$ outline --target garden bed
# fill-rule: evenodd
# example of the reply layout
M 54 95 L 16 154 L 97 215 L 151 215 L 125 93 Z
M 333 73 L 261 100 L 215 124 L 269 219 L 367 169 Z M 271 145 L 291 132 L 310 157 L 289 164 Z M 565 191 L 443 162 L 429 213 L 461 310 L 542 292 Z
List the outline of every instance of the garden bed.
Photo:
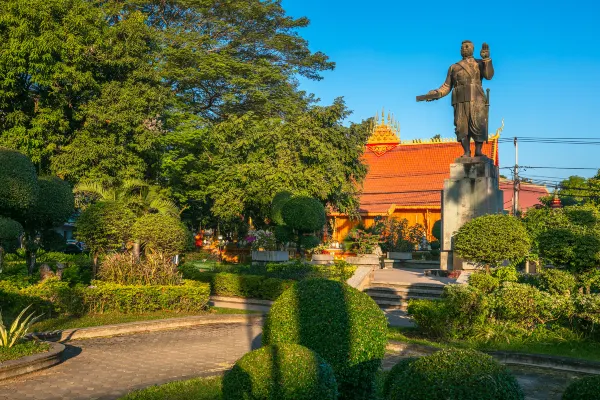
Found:
M 10 348 L 0 347 L 0 364 L 5 362 L 40 353 L 46 352 L 50 349 L 50 345 L 46 343 L 35 341 L 28 341 L 21 343 L 17 344 Z
M 0 380 L 9 379 L 25 374 L 43 369 L 60 363 L 61 359 L 60 357 L 65 348 L 63 344 L 58 343 L 32 342 L 26 342 L 22 344 L 14 346 L 12 350 L 4 351 L 0 351 L 0 357 L 6 357 L 8 360 L 0 362 Z

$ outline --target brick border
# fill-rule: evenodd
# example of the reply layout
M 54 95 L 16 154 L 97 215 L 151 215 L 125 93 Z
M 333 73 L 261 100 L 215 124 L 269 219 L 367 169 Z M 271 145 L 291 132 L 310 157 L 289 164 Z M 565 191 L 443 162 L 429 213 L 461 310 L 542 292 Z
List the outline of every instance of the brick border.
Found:
M 56 343 L 48 342 L 50 348 L 47 352 L 39 353 L 13 360 L 0 363 L 0 381 L 12 378 L 50 367 L 60 363 L 61 361 L 61 356 L 65 349 L 64 345 L 60 343 Z
M 84 328 L 79 328 L 46 332 L 38 332 L 28 335 L 31 337 L 54 342 L 63 342 L 67 341 L 130 334 L 168 330 L 215 324 L 254 324 L 263 322 L 263 315 L 241 314 L 224 314 L 220 315 L 196 316 L 155 320 L 141 321 L 118 324 Z
M 501 351 L 483 351 L 488 354 L 503 364 L 512 365 L 519 365 L 549 369 L 563 371 L 600 375 L 600 362 L 572 358 L 538 354 L 531 354 Z M 414 344 L 396 341 L 389 341 L 386 350 L 393 351 L 399 353 L 406 351 L 411 351 L 430 354 L 442 349 L 425 345 Z

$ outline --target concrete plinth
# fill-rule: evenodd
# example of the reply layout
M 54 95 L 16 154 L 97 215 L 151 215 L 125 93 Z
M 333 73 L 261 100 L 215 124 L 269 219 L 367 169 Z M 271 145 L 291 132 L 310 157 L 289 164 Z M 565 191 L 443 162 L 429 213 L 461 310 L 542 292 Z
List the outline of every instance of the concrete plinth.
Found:
M 472 264 L 466 263 L 453 253 L 453 238 L 457 230 L 465 223 L 479 216 L 490 214 L 503 213 L 503 193 L 499 188 L 499 178 L 498 167 L 494 165 L 493 161 L 485 157 L 460 158 L 450 165 L 450 178 L 445 180 L 442 198 L 442 229 L 441 256 L 441 269 L 453 269 L 458 270 L 475 268 Z

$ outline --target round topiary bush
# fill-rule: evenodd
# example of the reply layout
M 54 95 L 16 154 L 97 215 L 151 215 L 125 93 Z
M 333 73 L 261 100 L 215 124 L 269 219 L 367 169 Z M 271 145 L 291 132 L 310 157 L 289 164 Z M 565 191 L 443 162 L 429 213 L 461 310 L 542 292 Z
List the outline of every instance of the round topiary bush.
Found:
M 499 266 L 505 261 L 516 261 L 525 258 L 529 253 L 531 242 L 524 224 L 517 218 L 509 215 L 495 214 L 481 216 L 466 223 L 459 229 L 455 236 L 455 250 L 458 255 L 465 260 L 485 266 Z
M 441 232 L 442 224 L 442 220 L 438 220 L 433 224 L 432 229 L 432 236 L 438 240 L 436 241 L 441 241 L 442 237 Z
M 292 196 L 291 192 L 284 191 L 276 194 L 273 199 L 271 203 L 271 220 L 274 224 L 279 225 L 285 225 L 282 215 L 282 210 L 284 205 L 289 201 Z
M 600 400 L 600 376 L 589 376 L 577 380 L 570 384 L 565 391 L 562 396 L 562 400 Z
M 447 399 L 476 400 L 486 399 L 507 400 L 517 400 L 524 399 L 523 391 L 509 371 L 490 356 L 474 350 L 452 349 L 445 349 L 426 357 L 423 357 L 400 368 L 399 373 L 393 376 L 394 382 L 390 382 L 387 400 L 422 399 L 440 400 Z
M 501 285 L 499 279 L 485 272 L 477 272 L 469 275 L 468 281 L 469 285 L 476 288 L 480 290 L 484 293 L 491 293 Z
M 132 235 L 135 240 L 139 240 L 148 250 L 152 250 L 168 256 L 173 256 L 185 250 L 188 240 L 188 233 L 186 228 L 178 217 L 165 214 L 146 214 L 138 219 L 133 225 L 132 230 Z
M 335 373 L 341 399 L 369 399 L 374 390 L 374 379 L 383 359 L 387 342 L 387 321 L 384 314 L 369 296 L 343 283 L 322 279 L 308 279 L 299 282 L 283 293 L 273 304 L 266 320 L 263 332 L 263 344 L 297 343 L 307 347 L 321 355 L 332 367 Z
M 399 378 L 407 371 L 411 363 L 419 359 L 416 357 L 410 357 L 402 359 L 397 363 L 394 366 L 389 372 L 385 379 L 382 392 L 385 400 L 387 398 L 394 383 L 398 382 Z
M 224 375 L 223 382 L 223 395 L 226 400 L 244 400 L 248 399 L 261 400 L 311 400 L 315 399 L 334 400 L 338 398 L 337 385 L 332 368 L 318 354 L 303 346 L 295 344 L 282 344 L 263 347 L 247 354 L 237 361 L 233 368 Z
M 34 204 L 38 196 L 38 183 L 34 165 L 26 156 L 17 151 L 0 148 L 0 212 L 9 214 L 12 212 L 23 212 Z
M 24 225 L 32 227 L 43 227 L 48 228 L 65 223 L 75 210 L 75 204 L 73 190 L 69 183 L 57 177 L 48 176 L 38 178 L 39 194 L 34 206 L 28 210 Z
M 292 198 L 285 203 L 281 211 L 282 218 L 286 225 L 301 232 L 312 232 L 320 229 L 326 224 L 326 216 L 323 204 L 318 200 L 314 198 L 301 196 Z

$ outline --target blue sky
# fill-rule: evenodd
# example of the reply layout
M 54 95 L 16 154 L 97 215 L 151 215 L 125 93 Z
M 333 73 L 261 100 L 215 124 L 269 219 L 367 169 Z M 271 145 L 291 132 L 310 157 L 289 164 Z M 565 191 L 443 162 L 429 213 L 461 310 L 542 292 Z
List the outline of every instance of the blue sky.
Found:
M 444 137 L 454 137 L 452 108 L 448 97 L 432 103 L 416 103 L 415 97 L 441 85 L 451 64 L 460 60 L 460 47 L 462 40 L 468 39 L 474 42 L 477 57 L 483 41 L 489 44 L 496 74 L 492 81 L 484 81 L 484 88 L 491 88 L 490 131 L 494 131 L 505 119 L 505 127 L 502 137 L 581 137 L 600 138 L 600 6 L 599 2 L 506 1 L 472 2 L 381 0 L 375 2 L 350 0 L 282 0 L 283 5 L 289 15 L 296 17 L 305 16 L 312 20 L 310 26 L 299 33 L 309 41 L 311 50 L 325 52 L 337 65 L 336 70 L 324 74 L 325 79 L 318 82 L 302 80 L 302 89 L 315 93 L 325 104 L 342 95 L 353 114 L 349 120 L 357 122 L 374 114 L 383 107 L 392 111 L 402 125 L 401 139 L 429 138 L 439 133 Z M 525 166 L 576 167 L 600 168 L 600 146 L 520 143 L 519 148 L 519 164 Z M 523 172 L 523 176 L 559 178 L 573 175 L 592 176 L 596 171 L 538 170 L 529 169 Z M 507 143 L 500 146 L 501 167 L 514 165 L 514 146 Z

